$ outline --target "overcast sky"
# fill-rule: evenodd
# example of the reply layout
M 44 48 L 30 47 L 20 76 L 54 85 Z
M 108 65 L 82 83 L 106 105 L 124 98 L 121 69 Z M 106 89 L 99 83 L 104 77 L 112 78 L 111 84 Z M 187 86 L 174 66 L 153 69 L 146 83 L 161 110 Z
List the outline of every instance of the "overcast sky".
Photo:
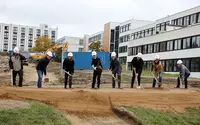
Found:
M 58 38 L 65 36 L 74 36 L 81 37 L 85 34 L 92 34 L 103 30 L 104 24 L 108 22 L 122 22 L 133 18 L 141 20 L 150 20 L 152 21 L 184 10 L 200 5 L 200 0 L 0 0 L 0 23 L 9 23 L 25 25 L 30 25 L 37 26 L 41 23 L 45 23 L 52 27 L 58 27 Z

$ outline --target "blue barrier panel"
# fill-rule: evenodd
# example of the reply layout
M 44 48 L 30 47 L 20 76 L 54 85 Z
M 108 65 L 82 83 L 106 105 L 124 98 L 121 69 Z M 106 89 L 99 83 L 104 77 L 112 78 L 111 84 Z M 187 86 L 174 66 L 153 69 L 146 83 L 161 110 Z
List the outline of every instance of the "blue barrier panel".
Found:
M 81 70 L 79 69 L 88 70 L 93 70 L 91 66 L 92 57 L 91 53 L 92 54 L 91 52 L 73 52 L 73 58 L 75 62 L 75 70 Z M 103 69 L 106 70 L 109 68 L 110 60 L 110 53 L 108 52 L 97 52 L 98 59 L 99 57 L 101 60 L 102 66 L 103 64 Z M 68 53 L 69 52 L 63 52 L 62 61 L 63 62 L 66 57 L 67 57 Z

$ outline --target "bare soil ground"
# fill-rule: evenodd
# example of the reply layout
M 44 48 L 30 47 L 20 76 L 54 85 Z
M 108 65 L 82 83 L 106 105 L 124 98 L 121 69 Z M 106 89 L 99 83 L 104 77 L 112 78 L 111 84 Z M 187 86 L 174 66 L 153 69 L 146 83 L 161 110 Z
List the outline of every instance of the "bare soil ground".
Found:
M 130 125 L 119 118 L 112 112 L 111 107 L 111 102 L 112 105 L 135 106 L 149 107 L 155 109 L 164 111 L 177 112 L 184 112 L 186 107 L 200 107 L 200 93 L 199 89 L 195 89 L 191 88 L 187 90 L 183 89 L 176 89 L 170 88 L 166 86 L 162 89 L 151 89 L 147 88 L 139 89 L 129 89 L 129 85 L 123 84 L 124 89 L 111 89 L 111 84 L 106 84 L 102 85 L 102 89 L 97 90 L 89 89 L 91 86 L 89 83 L 84 85 L 74 85 L 75 89 L 51 88 L 46 88 L 38 89 L 34 86 L 35 87 L 24 87 L 20 88 L 16 87 L 10 87 L 6 86 L 0 87 L 0 100 L 3 99 L 3 100 L 8 99 L 23 101 L 24 100 L 34 100 L 42 102 L 52 106 L 61 111 L 66 112 L 67 116 L 73 125 L 105 125 Z M 37 80 L 37 75 L 34 67 L 26 67 L 24 73 L 25 84 L 31 81 L 36 82 Z M 51 75 L 50 81 L 57 80 L 57 76 L 53 73 L 48 73 L 49 77 Z M 2 76 L 0 82 L 3 82 L 5 80 Z

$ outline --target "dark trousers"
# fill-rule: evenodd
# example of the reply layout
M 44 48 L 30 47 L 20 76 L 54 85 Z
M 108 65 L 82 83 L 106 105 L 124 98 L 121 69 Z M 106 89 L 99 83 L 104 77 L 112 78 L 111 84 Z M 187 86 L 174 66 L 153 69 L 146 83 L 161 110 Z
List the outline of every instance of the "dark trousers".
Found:
M 38 76 L 38 85 L 37 83 L 38 88 L 42 88 L 42 84 L 43 72 L 42 70 L 37 70 Z
M 95 71 L 94 70 L 93 75 L 92 88 L 95 88 L 96 78 L 97 80 L 97 88 L 100 88 L 100 84 L 101 72 L 103 71 Z
M 69 76 L 66 72 L 65 75 L 65 84 L 64 88 L 67 88 L 68 80 L 68 76 L 69 78 L 69 88 L 73 87 L 72 86 L 72 76 Z M 71 73 L 70 72 L 70 74 L 71 74 Z
M 190 75 L 191 74 L 186 74 L 184 79 L 184 83 L 182 84 L 186 84 L 185 85 L 186 90 L 188 87 L 188 81 L 187 80 Z M 177 84 L 176 88 L 180 88 L 180 80 L 179 76 L 177 80 Z
M 114 73 L 114 75 L 115 79 L 117 75 L 118 83 L 118 88 L 122 87 L 121 86 L 121 73 Z M 114 78 L 112 78 L 112 86 L 114 89 L 116 84 Z
M 134 73 L 134 69 L 133 72 L 131 84 L 131 88 L 133 88 L 136 76 L 135 71 Z M 141 78 L 141 73 L 143 72 L 139 72 L 138 75 L 137 79 L 138 81 L 138 86 L 140 86 Z
M 16 77 L 18 73 L 19 79 L 19 85 L 18 86 L 22 87 L 23 77 L 23 70 L 18 71 L 14 71 L 13 69 L 13 86 L 16 86 Z

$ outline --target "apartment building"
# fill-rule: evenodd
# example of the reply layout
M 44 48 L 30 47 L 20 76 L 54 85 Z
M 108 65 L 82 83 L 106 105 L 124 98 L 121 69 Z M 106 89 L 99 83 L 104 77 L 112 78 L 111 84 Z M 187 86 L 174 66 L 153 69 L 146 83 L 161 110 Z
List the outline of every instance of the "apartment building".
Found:
M 67 41 L 69 43 L 68 48 L 68 50 L 66 51 L 73 52 L 83 52 L 84 45 L 83 42 L 84 44 L 84 39 L 83 38 L 75 37 L 65 36 L 57 40 L 56 45 L 64 45 Z
M 127 51 L 128 55 L 126 62 L 128 66 L 127 68 L 130 68 L 131 61 L 134 56 L 139 52 L 143 53 L 144 65 L 144 69 L 149 69 L 153 60 L 155 55 L 160 55 L 162 64 L 163 64 L 165 72 L 175 73 L 178 71 L 177 66 L 177 60 L 181 59 L 183 62 L 189 69 L 192 73 L 192 76 L 196 77 L 200 77 L 200 39 L 200 6 L 193 8 L 162 18 L 153 22 L 153 23 L 137 28 L 131 30 L 131 35 L 130 40 L 126 43 L 128 43 L 128 47 Z
M 39 27 L 33 26 L 27 26 L 11 24 L 0 23 L 0 51 L 3 52 L 1 51 L 7 52 L 5 51 L 13 50 L 14 47 L 17 46 L 19 47 L 21 51 L 27 51 L 33 47 L 34 47 L 34 43 L 35 39 L 36 39 L 41 36 L 47 36 L 51 38 L 52 42 L 55 42 L 57 39 L 58 29 L 56 28 L 49 28 L 48 25 L 44 24 L 40 24 L 40 26 Z

